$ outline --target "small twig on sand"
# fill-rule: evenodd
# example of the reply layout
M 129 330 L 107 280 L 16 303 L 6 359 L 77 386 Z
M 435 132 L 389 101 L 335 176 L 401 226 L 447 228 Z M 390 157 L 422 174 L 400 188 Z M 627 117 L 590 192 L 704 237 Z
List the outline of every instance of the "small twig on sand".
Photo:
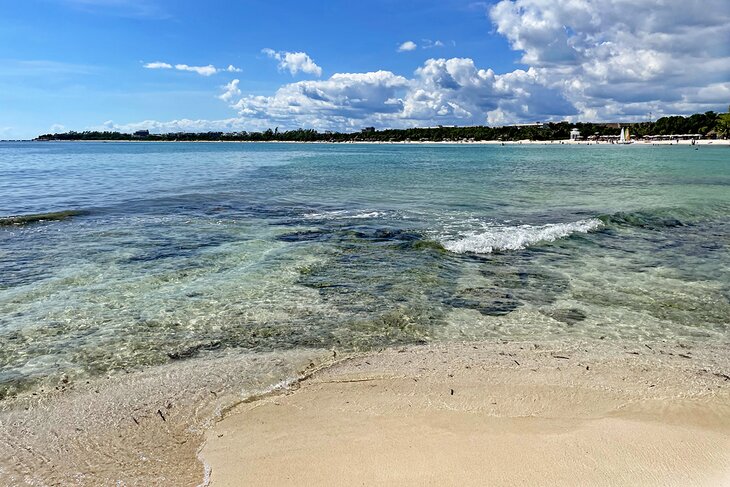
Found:
M 380 379 L 378 378 L 361 378 L 357 379 L 343 379 L 333 380 L 321 381 L 321 383 L 351 383 L 360 382 L 375 381 Z

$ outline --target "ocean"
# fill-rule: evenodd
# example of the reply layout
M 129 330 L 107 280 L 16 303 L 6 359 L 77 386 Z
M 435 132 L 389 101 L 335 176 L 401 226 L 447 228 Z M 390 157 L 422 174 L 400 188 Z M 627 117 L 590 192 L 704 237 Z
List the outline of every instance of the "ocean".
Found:
M 234 351 L 294 354 L 302 350 L 365 351 L 396 345 L 454 340 L 558 340 L 571 337 L 611 341 L 726 342 L 730 317 L 730 150 L 726 147 L 654 146 L 282 144 L 208 143 L 0 143 L 0 399 L 49 386 Z

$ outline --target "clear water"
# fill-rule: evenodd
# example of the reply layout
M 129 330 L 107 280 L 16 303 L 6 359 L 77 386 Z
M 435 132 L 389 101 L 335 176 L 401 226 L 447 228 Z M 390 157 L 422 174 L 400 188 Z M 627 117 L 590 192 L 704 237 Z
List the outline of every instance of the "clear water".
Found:
M 0 220 L 0 398 L 64 375 L 70 380 L 230 349 L 289 351 L 307 346 L 354 350 L 404 343 L 467 338 L 548 339 L 569 335 L 620 340 L 727 340 L 730 317 L 730 149 L 724 147 L 508 146 L 72 143 L 0 143 L 0 217 L 79 211 L 64 219 Z

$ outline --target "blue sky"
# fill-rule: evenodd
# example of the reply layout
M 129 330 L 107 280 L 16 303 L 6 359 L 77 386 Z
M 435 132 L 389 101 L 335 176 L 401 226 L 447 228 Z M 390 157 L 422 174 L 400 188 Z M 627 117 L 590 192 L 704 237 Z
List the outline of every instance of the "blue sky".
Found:
M 443 124 L 498 124 L 543 120 L 634 120 L 663 114 L 725 109 L 730 101 L 730 8 L 726 0 L 647 1 L 638 7 L 634 2 L 597 0 L 403 1 L 247 1 L 243 2 L 135 0 L 28 0 L 5 3 L 0 21 L 0 138 L 28 138 L 50 131 L 108 128 L 118 130 L 149 128 L 154 131 L 263 129 L 269 127 L 356 130 L 363 126 L 394 127 Z

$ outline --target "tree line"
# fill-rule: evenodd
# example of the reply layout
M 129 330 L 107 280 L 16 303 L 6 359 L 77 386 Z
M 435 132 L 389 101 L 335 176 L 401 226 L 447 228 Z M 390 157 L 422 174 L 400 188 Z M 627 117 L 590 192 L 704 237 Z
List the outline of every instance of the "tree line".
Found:
M 621 131 L 618 123 L 580 123 L 558 122 L 552 123 L 495 127 L 483 126 L 443 126 L 423 128 L 391 129 L 376 130 L 373 126 L 354 133 L 338 132 L 321 132 L 311 129 L 301 129 L 282 131 L 269 129 L 261 132 L 219 132 L 150 134 L 145 131 L 132 134 L 108 131 L 91 131 L 45 134 L 34 139 L 42 141 L 91 141 L 95 140 L 128 141 L 229 141 L 262 142 L 274 141 L 289 142 L 383 142 L 429 141 L 434 142 L 472 140 L 476 141 L 561 140 L 569 139 L 572 128 L 577 128 L 583 138 L 594 136 L 617 136 Z M 698 134 L 707 137 L 730 137 L 730 114 L 720 114 L 710 111 L 702 114 L 663 117 L 651 122 L 620 124 L 629 128 L 633 137 L 657 135 Z

